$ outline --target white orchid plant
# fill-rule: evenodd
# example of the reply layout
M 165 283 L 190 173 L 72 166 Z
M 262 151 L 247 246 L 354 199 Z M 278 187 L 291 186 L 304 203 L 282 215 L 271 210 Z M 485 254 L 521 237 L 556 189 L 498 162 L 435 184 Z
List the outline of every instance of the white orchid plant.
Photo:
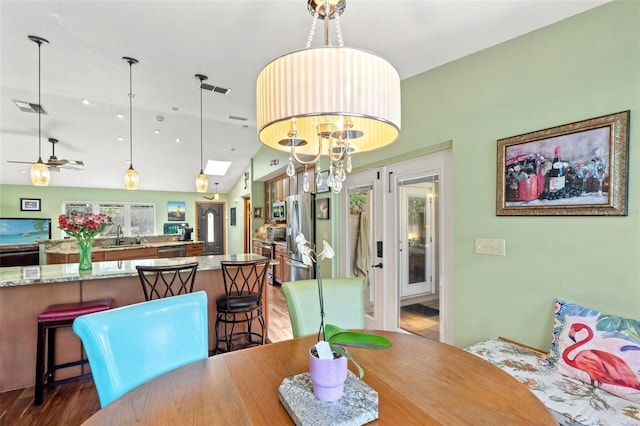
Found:
M 349 331 L 331 324 L 324 324 L 324 306 L 322 286 L 322 280 L 318 260 L 331 259 L 335 256 L 335 252 L 326 240 L 323 240 L 323 247 L 321 253 L 316 253 L 314 249 L 315 245 L 307 241 L 303 233 L 299 233 L 295 238 L 295 242 L 302 257 L 302 261 L 306 266 L 315 267 L 320 307 L 320 326 L 318 334 L 318 342 L 316 345 L 316 350 L 320 359 L 331 359 L 334 353 L 340 356 L 345 356 L 354 363 L 358 370 L 361 379 L 364 375 L 364 370 L 343 347 L 352 347 L 368 349 L 384 349 L 393 345 L 386 337 L 373 334 Z

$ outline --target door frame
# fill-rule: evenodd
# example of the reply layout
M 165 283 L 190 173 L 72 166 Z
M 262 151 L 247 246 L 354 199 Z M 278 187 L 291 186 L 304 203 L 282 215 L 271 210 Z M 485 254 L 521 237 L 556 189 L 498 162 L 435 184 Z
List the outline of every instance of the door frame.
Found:
M 439 209 L 437 226 L 440 237 L 439 244 L 440 251 L 438 273 L 440 305 L 440 341 L 449 343 L 453 341 L 452 331 L 453 263 L 453 185 L 452 150 L 449 149 L 357 173 L 348 176 L 343 188 L 348 188 L 363 173 L 374 173 L 377 177 L 374 190 L 378 191 L 374 201 L 376 227 L 381 226 L 381 239 L 384 249 L 382 258 L 376 258 L 383 263 L 384 268 L 378 269 L 376 285 L 381 291 L 376 290 L 376 299 L 380 294 L 382 306 L 381 324 L 376 324 L 377 328 L 407 333 L 399 327 L 399 275 L 397 265 L 399 260 L 398 227 L 398 178 L 405 180 L 411 175 L 418 177 L 436 170 L 440 180 Z M 337 223 L 336 236 L 343 235 L 337 238 L 343 244 L 346 233 L 349 207 L 346 191 L 343 190 L 340 199 L 341 220 Z M 345 276 L 350 256 L 343 253 L 339 257 L 343 259 L 337 270 L 339 274 Z

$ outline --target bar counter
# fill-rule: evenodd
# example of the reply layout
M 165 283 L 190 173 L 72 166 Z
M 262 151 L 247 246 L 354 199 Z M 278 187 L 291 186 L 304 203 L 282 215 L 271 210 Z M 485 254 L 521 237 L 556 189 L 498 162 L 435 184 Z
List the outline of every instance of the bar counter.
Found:
M 156 266 L 174 265 L 195 262 L 199 263 L 193 291 L 206 290 L 208 297 L 209 325 L 209 349 L 214 347 L 215 338 L 216 298 L 224 293 L 220 261 L 264 260 L 262 255 L 252 254 L 224 255 L 117 261 L 95 262 L 91 271 L 78 271 L 78 263 L 66 264 L 23 266 L 0 268 L 0 392 L 34 385 L 36 345 L 37 315 L 50 305 L 108 298 L 113 298 L 113 307 L 123 306 L 144 301 L 144 296 L 136 268 L 137 265 Z M 81 352 L 80 342 L 69 327 L 58 330 L 56 346 L 56 363 L 78 359 Z M 61 370 L 56 374 L 61 378 L 78 374 L 82 367 L 73 367 L 67 371 Z M 268 330 L 268 303 L 265 286 L 263 297 L 265 323 Z

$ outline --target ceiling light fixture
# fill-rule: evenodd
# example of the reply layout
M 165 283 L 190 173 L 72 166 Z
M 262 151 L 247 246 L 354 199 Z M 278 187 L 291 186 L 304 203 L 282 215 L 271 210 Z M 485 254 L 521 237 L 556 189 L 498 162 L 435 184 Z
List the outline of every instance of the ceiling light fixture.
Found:
M 130 74 L 129 78 L 130 82 L 129 95 L 129 107 L 130 135 L 130 158 L 129 160 L 130 164 L 129 168 L 125 171 L 124 178 L 124 184 L 125 188 L 130 190 L 134 190 L 139 188 L 139 176 L 137 172 L 134 168 L 132 162 L 132 102 L 134 95 L 132 91 L 132 65 L 138 63 L 138 60 L 130 57 L 123 57 L 122 59 L 129 64 L 130 68 Z
M 200 74 L 196 74 L 195 76 L 200 82 L 199 88 L 200 90 L 200 164 L 201 168 L 200 173 L 196 177 L 195 186 L 196 184 L 196 191 L 200 193 L 205 193 L 208 189 L 208 180 L 207 176 L 203 172 L 203 123 L 202 90 L 202 82 L 208 78 L 207 76 Z
M 308 0 L 308 9 L 313 18 L 305 49 L 289 53 L 276 59 L 263 68 L 258 76 L 256 89 L 258 137 L 263 144 L 280 151 L 291 152 L 286 174 L 292 177 L 295 173 L 294 160 L 303 165 L 316 165 L 320 184 L 321 180 L 319 159 L 323 155 L 330 157 L 328 184 L 336 194 L 340 191 L 347 174 L 351 171 L 351 154 L 377 149 L 393 142 L 399 137 L 401 119 L 400 80 L 397 70 L 381 57 L 358 49 L 343 47 L 339 18 L 345 7 L 345 0 Z M 324 19 L 324 46 L 310 47 L 318 18 Z M 335 18 L 338 46 L 331 46 L 329 35 L 329 22 Z M 309 184 L 305 174 L 303 186 L 308 191 Z
M 215 193 L 213 198 L 214 200 L 218 200 L 219 199 L 218 186 L 219 183 L 217 181 L 215 184 L 216 188 Z
M 31 181 L 34 186 L 48 186 L 50 183 L 50 172 L 48 166 L 43 163 L 41 156 L 41 109 L 38 107 L 38 141 L 39 157 L 37 162 L 33 164 L 30 173 Z M 27 37 L 38 45 L 38 105 L 41 105 L 41 45 L 44 43 L 50 43 L 46 39 L 36 36 L 30 35 Z

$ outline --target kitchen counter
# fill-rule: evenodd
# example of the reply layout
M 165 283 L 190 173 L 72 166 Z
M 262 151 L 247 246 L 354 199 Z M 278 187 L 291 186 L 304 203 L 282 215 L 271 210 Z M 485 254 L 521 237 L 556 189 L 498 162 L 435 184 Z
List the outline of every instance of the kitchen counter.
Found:
M 95 262 L 91 271 L 78 271 L 78 263 L 8 267 L 0 269 L 0 392 L 34 385 L 36 322 L 37 315 L 50 305 L 111 298 L 113 302 L 112 308 L 143 302 L 144 296 L 136 267 L 137 265 L 160 266 L 198 262 L 194 291 L 206 291 L 208 300 L 209 349 L 215 348 L 216 299 L 224 294 L 224 288 L 220 261 L 260 260 L 265 257 L 254 254 L 233 254 L 229 255 L 196 256 L 172 258 L 127 260 Z M 58 329 L 56 339 L 60 350 L 56 350 L 56 363 L 62 363 L 76 360 L 81 350 L 79 341 L 70 327 Z M 56 372 L 57 379 L 79 374 L 83 366 L 77 366 Z M 263 314 L 267 331 L 269 320 L 266 284 L 263 290 Z M 278 264 L 276 260 L 271 260 L 272 265 Z
M 52 284 L 71 281 L 90 280 L 95 280 L 138 276 L 136 265 L 155 266 L 163 266 L 199 262 L 198 271 L 221 269 L 220 261 L 237 260 L 253 260 L 262 259 L 263 256 L 252 254 L 236 254 L 232 255 L 221 255 L 209 256 L 130 260 L 98 262 L 93 262 L 92 271 L 78 271 L 78 263 L 45 265 L 23 266 L 0 268 L 0 287 L 6 287 L 45 284 Z M 276 260 L 272 260 L 272 264 L 277 264 Z

